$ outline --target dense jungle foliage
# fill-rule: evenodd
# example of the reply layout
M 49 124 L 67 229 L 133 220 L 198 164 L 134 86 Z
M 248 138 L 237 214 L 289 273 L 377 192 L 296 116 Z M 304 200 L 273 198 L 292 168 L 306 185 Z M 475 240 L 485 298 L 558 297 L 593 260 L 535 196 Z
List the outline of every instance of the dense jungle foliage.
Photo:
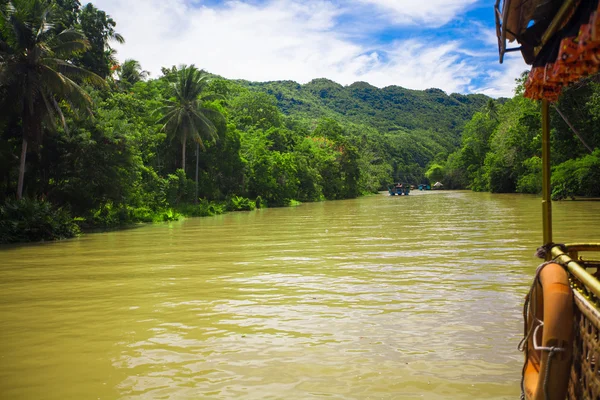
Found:
M 377 191 L 393 181 L 418 182 L 424 179 L 427 165 L 434 160 L 443 161 L 460 143 L 460 132 L 465 122 L 489 100 L 484 95 L 448 95 L 440 90 L 414 91 L 396 87 L 378 89 L 362 82 L 345 87 L 321 78 L 302 86 L 293 82 L 257 83 L 227 80 L 189 66 L 165 66 L 160 76 L 150 78 L 137 61 L 131 59 L 119 64 L 111 44 L 126 40 L 116 32 L 116 22 L 91 4 L 83 6 L 76 0 L 0 0 L 0 171 L 0 243 L 70 237 L 81 229 L 106 228 L 130 223 L 171 220 L 183 215 L 199 216 L 258 207 L 294 205 L 300 202 L 350 198 Z
M 462 146 L 450 155 L 445 162 L 431 164 L 428 173 L 435 172 L 447 188 L 467 188 L 477 191 L 532 193 L 540 193 L 542 184 L 541 171 L 541 104 L 522 97 L 524 80 L 528 77 L 525 72 L 517 83 L 516 96 L 502 104 L 490 101 L 485 109 L 476 113 L 462 131 Z M 552 182 L 552 196 L 554 200 L 583 196 L 590 197 L 600 197 L 600 113 L 600 77 L 596 75 L 588 78 L 564 91 L 557 103 L 550 107 Z
M 85 229 L 103 229 L 139 222 L 168 221 L 184 216 L 206 216 L 231 211 L 298 204 L 302 202 L 350 198 L 379 191 L 392 182 L 419 183 L 442 181 L 447 188 L 532 193 L 540 191 L 540 105 L 523 98 L 518 90 L 514 99 L 493 100 L 483 95 L 446 94 L 437 88 L 419 91 L 393 86 L 380 89 L 360 81 L 346 87 L 325 79 L 316 79 L 304 85 L 289 81 L 260 83 L 225 79 L 190 66 L 165 66 L 160 76 L 151 77 L 135 59 L 118 63 L 112 44 L 126 40 L 117 33 L 115 20 L 91 4 L 82 6 L 78 0 L 0 0 L 0 243 L 70 237 Z M 555 111 L 553 117 L 554 197 L 597 196 L 600 160 L 595 124 L 600 116 L 600 85 L 592 79 L 567 91 L 557 106 L 585 139 L 588 150 Z

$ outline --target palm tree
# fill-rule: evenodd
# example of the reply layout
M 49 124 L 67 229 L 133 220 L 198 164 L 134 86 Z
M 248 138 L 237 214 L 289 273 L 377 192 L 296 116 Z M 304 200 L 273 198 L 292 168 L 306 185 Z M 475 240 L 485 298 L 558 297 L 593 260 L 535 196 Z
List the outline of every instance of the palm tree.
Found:
M 192 138 L 196 143 L 196 154 L 198 159 L 199 148 L 205 149 L 203 138 L 216 138 L 217 130 L 214 124 L 209 117 L 221 119 L 224 117 L 217 111 L 202 106 L 204 102 L 215 98 L 215 96 L 206 93 L 208 82 L 208 77 L 205 71 L 197 69 L 194 65 L 181 67 L 173 73 L 166 77 L 171 80 L 172 98 L 166 101 L 164 106 L 159 109 L 164 115 L 158 122 L 163 125 L 163 130 L 172 137 L 177 137 L 181 143 L 182 147 L 181 167 L 185 173 L 186 151 L 187 140 Z M 196 187 L 198 182 L 198 177 L 196 172 Z
M 99 85 L 105 85 L 104 81 L 96 75 L 73 65 L 69 60 L 89 47 L 88 43 L 82 33 L 71 29 L 55 32 L 54 8 L 49 0 L 9 0 L 0 11 L 0 88 L 5 95 L 2 101 L 5 107 L 12 107 L 21 119 L 23 135 L 17 192 L 17 199 L 22 198 L 26 158 L 28 143 L 39 144 L 42 136 L 44 123 L 55 126 L 55 117 L 59 116 L 64 126 L 65 120 L 58 103 L 65 100 L 72 108 L 85 109 L 90 112 L 91 99 L 73 79 L 76 79 Z
M 150 72 L 142 70 L 140 63 L 136 60 L 132 59 L 127 59 L 118 69 L 119 83 L 123 86 L 127 85 L 132 85 L 147 78 Z M 124 83 L 127 82 L 127 84 Z
M 494 99 L 489 99 L 485 107 L 487 114 L 490 119 L 498 120 L 498 109 L 497 104 Z

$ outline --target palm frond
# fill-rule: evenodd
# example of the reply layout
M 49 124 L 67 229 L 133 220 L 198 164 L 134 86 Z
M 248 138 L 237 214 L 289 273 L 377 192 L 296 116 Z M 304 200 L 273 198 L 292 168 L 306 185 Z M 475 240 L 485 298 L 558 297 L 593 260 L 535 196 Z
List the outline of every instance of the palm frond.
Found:
M 42 11 L 41 16 L 39 23 L 39 26 L 37 27 L 37 31 L 35 35 L 36 41 L 40 41 L 43 36 L 54 27 L 54 23 L 53 25 L 48 19 L 49 14 L 51 9 L 49 5 L 47 8 Z
M 220 122 L 225 122 L 225 117 L 218 111 L 213 109 L 202 107 L 198 108 L 202 114 L 206 116 L 208 116 Z
M 67 77 L 79 80 L 101 88 L 107 87 L 106 81 L 96 74 L 94 73 L 74 65 L 66 61 L 56 58 L 49 58 L 44 60 L 44 65 L 54 69 L 61 74 Z
M 112 35 L 112 39 L 113 39 L 120 44 L 124 44 L 125 42 L 125 41 L 124 37 L 120 34 L 118 33 L 114 33 L 113 37 Z
M 81 40 L 88 41 L 85 35 L 81 30 L 69 28 L 61 31 L 52 39 L 52 42 L 57 41 L 61 42 L 65 42 Z
M 201 134 L 213 140 L 217 140 L 217 130 L 212 121 L 203 115 L 203 114 L 199 112 L 195 114 L 197 124 L 194 124 L 199 128 L 195 132 L 196 134 L 194 138 L 196 142 L 198 142 L 205 151 L 205 149 Z
M 11 35 L 9 38 L 13 47 L 18 50 L 26 49 L 26 48 L 30 47 L 33 41 L 33 32 L 31 28 L 31 25 L 26 22 L 21 20 L 17 12 L 15 11 L 7 16 L 9 28 Z
M 54 57 L 64 59 L 68 59 L 72 58 L 75 54 L 82 53 L 90 48 L 89 42 L 82 40 L 77 40 L 75 41 L 63 42 L 56 44 L 49 48 L 49 53 L 51 53 Z
M 54 97 L 52 97 L 52 103 L 56 112 L 60 118 L 61 124 L 65 132 L 65 133 L 69 134 L 68 126 L 67 126 L 65 117 L 58 103 Z
M 56 122 L 54 118 L 52 118 L 52 117 L 54 113 L 55 109 L 53 106 L 52 101 L 55 99 L 49 99 L 48 96 L 44 95 L 40 96 L 44 105 L 45 109 L 41 114 L 44 118 L 51 126 L 55 131 L 56 129 Z M 61 114 L 62 116 L 62 111 Z
M 77 110 L 84 109 L 87 113 L 91 115 L 91 109 L 90 107 L 92 102 L 90 96 L 78 85 L 68 77 L 47 66 L 42 66 L 40 74 L 47 92 L 52 93 L 60 100 L 64 100 L 71 105 L 73 109 Z

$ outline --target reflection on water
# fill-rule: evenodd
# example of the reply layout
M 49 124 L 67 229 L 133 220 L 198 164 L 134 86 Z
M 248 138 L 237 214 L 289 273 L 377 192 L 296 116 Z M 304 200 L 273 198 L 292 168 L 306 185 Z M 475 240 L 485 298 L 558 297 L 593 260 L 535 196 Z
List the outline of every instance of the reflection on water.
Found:
M 0 399 L 50 399 L 341 398 L 512 399 L 518 397 L 522 356 L 515 350 L 521 334 L 520 307 L 537 262 L 531 255 L 540 241 L 540 199 L 528 196 L 479 194 L 467 192 L 415 192 L 407 197 L 374 196 L 355 200 L 309 204 L 294 208 L 264 210 L 148 226 L 132 230 L 89 235 L 65 242 L 3 248 L 0 252 Z M 567 203 L 555 204 L 555 224 L 565 221 L 568 212 L 575 220 L 557 229 L 556 241 L 593 239 L 600 237 L 600 203 Z

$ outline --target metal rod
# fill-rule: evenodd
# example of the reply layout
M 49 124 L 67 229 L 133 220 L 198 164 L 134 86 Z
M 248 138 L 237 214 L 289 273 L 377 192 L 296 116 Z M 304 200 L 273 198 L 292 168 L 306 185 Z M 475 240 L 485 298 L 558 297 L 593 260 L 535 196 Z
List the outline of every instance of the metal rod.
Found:
M 549 102 L 545 98 L 542 102 L 542 193 L 543 197 L 542 201 L 543 223 L 543 244 L 546 245 L 552 243 L 552 206 L 551 202 L 550 167 L 550 132 L 549 109 Z
M 499 52 L 499 61 L 502 65 L 504 58 L 506 46 L 506 33 L 504 29 L 503 29 L 506 23 L 508 15 L 503 15 L 499 8 L 501 0 L 496 0 L 495 8 L 496 28 L 496 33 L 498 38 Z M 507 8 L 505 4 L 505 9 Z M 508 11 L 505 13 L 508 14 Z
M 596 297 L 600 298 L 600 281 L 590 274 L 580 265 L 566 254 L 557 245 L 551 249 L 551 257 L 558 262 L 567 267 L 568 271 L 572 274 L 593 293 Z
M 568 246 L 569 252 L 573 251 L 580 252 L 600 252 L 600 243 L 569 243 Z

